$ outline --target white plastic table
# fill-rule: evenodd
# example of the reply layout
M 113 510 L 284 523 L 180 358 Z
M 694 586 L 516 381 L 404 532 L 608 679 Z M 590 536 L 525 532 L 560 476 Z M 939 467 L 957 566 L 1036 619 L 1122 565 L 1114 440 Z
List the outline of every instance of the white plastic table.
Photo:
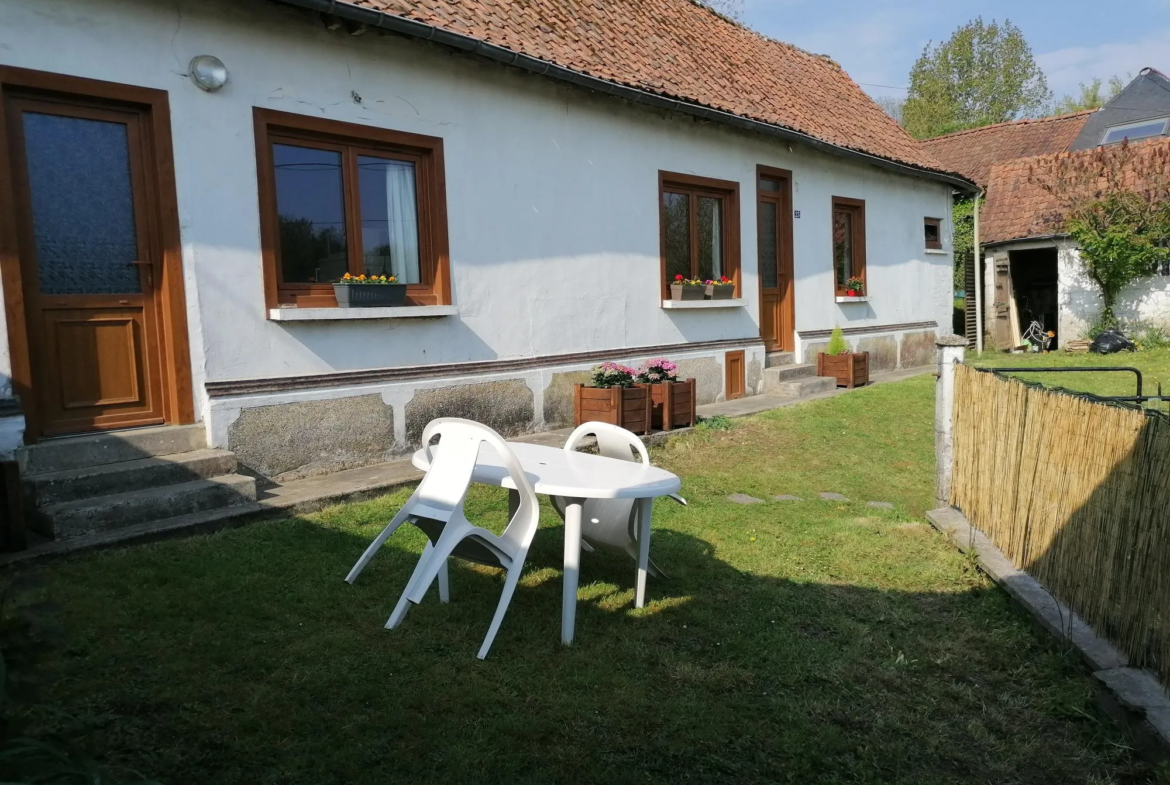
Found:
M 651 515 L 654 497 L 677 493 L 682 483 L 676 475 L 656 467 L 558 448 L 519 442 L 508 442 L 538 494 L 564 497 L 566 501 L 562 611 L 562 642 L 567 645 L 573 641 L 580 560 L 582 505 L 586 498 L 602 499 L 631 498 L 640 500 L 639 556 L 636 589 L 636 608 L 644 606 L 649 552 Z M 481 447 L 473 477 L 475 482 L 517 490 L 515 485 L 494 449 L 485 443 Z M 425 472 L 431 466 L 427 447 L 413 454 L 412 465 Z M 441 443 L 428 448 L 435 451 L 441 448 Z

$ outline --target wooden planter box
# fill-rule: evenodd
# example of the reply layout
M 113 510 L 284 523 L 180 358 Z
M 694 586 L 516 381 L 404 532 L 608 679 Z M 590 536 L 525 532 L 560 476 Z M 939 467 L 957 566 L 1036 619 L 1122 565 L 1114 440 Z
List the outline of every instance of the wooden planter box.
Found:
M 574 412 L 576 425 L 593 421 L 613 424 L 637 434 L 649 433 L 651 426 L 651 395 L 647 386 L 599 388 L 578 384 L 575 389 Z
M 833 356 L 818 352 L 817 361 L 817 376 L 836 377 L 838 386 L 844 386 L 851 388 L 858 386 L 863 386 L 869 382 L 869 363 L 868 352 L 861 352 Z
M 696 408 L 695 379 L 640 385 L 650 390 L 651 406 L 651 427 L 666 431 L 681 427 L 693 427 L 696 420 Z

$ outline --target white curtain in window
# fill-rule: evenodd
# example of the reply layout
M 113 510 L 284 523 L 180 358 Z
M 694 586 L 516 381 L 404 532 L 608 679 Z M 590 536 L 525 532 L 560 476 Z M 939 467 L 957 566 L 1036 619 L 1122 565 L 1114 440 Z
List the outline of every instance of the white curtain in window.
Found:
M 413 163 L 386 161 L 387 193 L 387 219 L 388 237 L 393 273 L 400 283 L 420 283 L 419 246 L 418 237 L 419 231 L 415 184 L 415 171 Z

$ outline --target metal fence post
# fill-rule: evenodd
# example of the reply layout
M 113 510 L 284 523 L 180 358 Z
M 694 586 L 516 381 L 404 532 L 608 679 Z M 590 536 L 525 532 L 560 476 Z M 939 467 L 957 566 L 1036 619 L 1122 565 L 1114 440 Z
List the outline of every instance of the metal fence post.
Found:
M 938 369 L 936 373 L 935 439 L 937 478 L 936 496 L 940 507 L 949 505 L 952 474 L 954 390 L 955 364 L 963 361 L 967 340 L 957 335 L 941 335 L 936 340 Z

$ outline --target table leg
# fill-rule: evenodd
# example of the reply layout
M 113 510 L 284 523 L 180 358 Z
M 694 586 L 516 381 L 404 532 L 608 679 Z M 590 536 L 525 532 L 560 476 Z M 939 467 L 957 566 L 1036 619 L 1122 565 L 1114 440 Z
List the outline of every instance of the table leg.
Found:
M 579 566 L 581 546 L 581 530 L 583 498 L 566 498 L 565 514 L 564 562 L 562 608 L 562 644 L 572 644 L 574 633 L 576 604 L 579 575 Z
M 648 572 L 653 498 L 638 499 L 639 509 L 638 515 L 639 525 L 638 556 L 636 586 L 636 608 L 644 608 Z

